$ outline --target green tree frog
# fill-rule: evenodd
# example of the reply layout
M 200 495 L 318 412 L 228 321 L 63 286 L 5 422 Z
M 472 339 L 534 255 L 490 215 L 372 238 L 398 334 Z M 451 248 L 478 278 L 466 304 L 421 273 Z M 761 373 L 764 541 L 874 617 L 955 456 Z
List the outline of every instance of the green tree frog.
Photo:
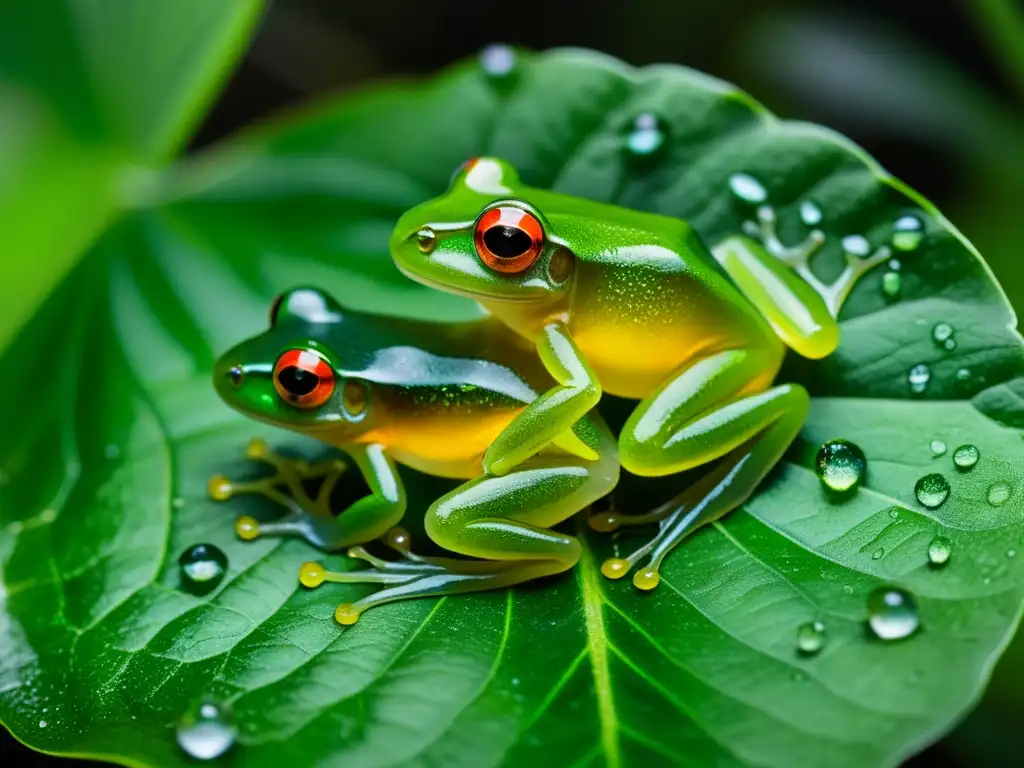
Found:
M 237 483 L 219 475 L 210 480 L 210 495 L 223 501 L 238 493 L 258 493 L 279 501 L 289 509 L 282 519 L 264 524 L 243 516 L 235 524 L 240 537 L 298 536 L 329 552 L 382 537 L 405 556 L 400 562 L 383 561 L 357 546 L 349 553 L 372 563 L 369 569 L 333 572 L 316 563 L 306 563 L 300 572 L 301 583 L 312 588 L 326 581 L 382 585 L 381 591 L 338 607 L 336 619 L 350 625 L 369 607 L 394 600 L 498 588 L 567 570 L 580 558 L 580 541 L 550 528 L 612 491 L 620 475 L 615 439 L 596 413 L 567 426 L 572 437 L 561 436 L 502 476 L 483 474 L 481 457 L 497 436 L 553 382 L 531 349 L 494 319 L 444 324 L 382 317 L 345 310 L 326 293 L 303 287 L 283 294 L 272 307 L 270 329 L 229 349 L 216 363 L 213 384 L 226 404 L 256 419 L 315 438 L 348 454 L 365 479 L 371 492 L 334 516 L 329 497 L 345 466 L 340 460 L 311 463 L 274 454 L 261 440 L 251 443 L 248 455 L 275 467 L 273 477 Z M 424 524 L 429 537 L 443 548 L 476 560 L 418 557 L 407 550 L 408 535 L 394 529 L 404 514 L 407 500 L 395 462 L 438 476 L 468 480 L 429 506 Z M 305 489 L 313 479 L 320 481 L 315 497 Z
M 634 574 L 633 584 L 644 589 L 656 587 L 661 560 L 690 531 L 727 513 L 746 499 L 798 433 L 810 406 L 807 392 L 797 384 L 772 384 L 788 346 L 810 359 L 828 355 L 838 344 L 838 326 L 833 312 L 842 296 L 822 297 L 783 260 L 750 237 L 738 236 L 719 244 L 711 254 L 686 221 L 525 186 L 509 163 L 487 157 L 471 159 L 457 170 L 446 193 L 405 212 L 393 231 L 389 248 L 399 269 L 421 283 L 474 299 L 532 344 L 556 383 L 513 418 L 484 453 L 484 470 L 497 476 L 510 472 L 596 405 L 604 392 L 640 401 L 619 435 L 621 467 L 641 476 L 661 476 L 722 460 L 673 504 L 631 520 L 613 513 L 592 519 L 593 527 L 607 530 L 621 523 L 662 520 L 658 536 L 631 556 L 606 560 L 601 569 L 609 578 L 621 578 L 649 554 L 649 564 Z M 793 251 L 791 262 L 803 266 L 816 241 Z

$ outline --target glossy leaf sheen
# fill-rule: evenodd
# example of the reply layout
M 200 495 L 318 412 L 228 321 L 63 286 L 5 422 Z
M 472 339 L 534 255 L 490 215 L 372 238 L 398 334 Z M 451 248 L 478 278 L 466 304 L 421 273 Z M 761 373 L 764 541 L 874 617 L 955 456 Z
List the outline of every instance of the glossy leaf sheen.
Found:
M 131 216 L 109 232 L 0 362 L 5 430 L 19 439 L 0 442 L 4 598 L 0 636 L 0 719 L 36 748 L 160 766 L 186 765 L 170 725 L 204 692 L 232 701 L 241 732 L 234 759 L 247 765 L 655 765 L 888 766 L 945 730 L 976 697 L 1022 609 L 1023 558 L 1004 554 L 1020 544 L 1024 489 L 1024 363 L 1014 317 L 979 257 L 941 218 L 841 138 L 815 126 L 779 122 L 733 87 L 673 66 L 635 70 L 593 53 L 562 51 L 522 58 L 516 81 L 495 86 L 470 62 L 422 86 L 378 91 L 326 106 L 183 167 L 163 186 L 164 204 Z M 384 249 L 392 223 L 403 209 L 441 191 L 458 163 L 480 153 L 501 156 L 519 166 L 525 182 L 688 218 L 710 243 L 737 231 L 749 211 L 727 191 L 730 173 L 747 172 L 766 186 L 785 243 L 803 236 L 799 204 L 810 195 L 822 210 L 827 242 L 814 267 L 826 278 L 839 273 L 841 236 L 887 237 L 895 217 L 925 207 L 925 239 L 902 259 L 902 298 L 890 304 L 880 291 L 881 268 L 866 276 L 842 313 L 842 348 L 828 360 L 789 366 L 815 395 L 811 418 L 786 461 L 745 508 L 692 537 L 666 561 L 661 587 L 649 594 L 600 578 L 596 565 L 623 539 L 587 535 L 587 554 L 572 575 L 512 591 L 386 606 L 342 631 L 332 620 L 333 607 L 357 588 L 300 589 L 296 569 L 313 554 L 302 542 L 237 542 L 230 527 L 237 513 L 272 514 L 268 505 L 240 500 L 221 506 L 204 498 L 208 475 L 251 472 L 241 454 L 248 437 L 263 433 L 279 446 L 301 444 L 246 422 L 217 401 L 207 380 L 214 355 L 263 326 L 271 296 L 300 282 L 321 285 L 354 307 L 451 318 L 476 313 L 474 305 L 406 282 L 393 268 Z M 868 476 L 851 500 L 829 503 L 812 469 L 818 445 L 836 436 L 854 441 L 868 455 Z M 866 596 L 888 582 L 915 594 L 923 628 L 908 640 L 882 644 L 866 630 Z M 230 555 L 229 573 L 217 591 L 202 599 L 177 590 L 177 556 L 198 541 L 214 543 Z M 656 157 L 634 166 L 622 151 L 621 130 L 643 111 L 662 117 L 670 138 Z M 938 470 L 953 486 L 945 505 L 928 511 L 913 498 L 917 477 Z M 966 474 L 929 449 L 931 439 L 978 445 L 983 459 Z M 408 472 L 411 526 L 445 483 Z M 679 485 L 678 480 L 624 487 L 630 506 L 644 509 Z M 813 657 L 796 653 L 797 628 L 823 621 L 830 641 Z M 943 569 L 928 568 L 927 547 L 939 532 L 951 540 L 952 556 Z M 985 503 L 986 488 L 997 479 L 1011 483 L 1014 497 L 998 509 Z M 925 393 L 911 398 L 906 372 L 924 362 L 932 371 Z M 957 348 L 941 350 L 930 335 L 939 320 L 955 327 Z

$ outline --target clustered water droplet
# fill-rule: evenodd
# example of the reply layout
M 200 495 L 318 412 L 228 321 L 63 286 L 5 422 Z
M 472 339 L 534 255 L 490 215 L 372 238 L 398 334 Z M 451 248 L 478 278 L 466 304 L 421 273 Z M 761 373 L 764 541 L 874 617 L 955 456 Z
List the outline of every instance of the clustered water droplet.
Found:
M 846 439 L 834 439 L 823 444 L 817 453 L 815 461 L 816 472 L 824 487 L 832 492 L 843 493 L 850 491 L 862 482 L 867 470 L 867 459 L 860 447 Z
M 823 216 L 822 211 L 819 206 L 812 201 L 804 201 L 800 207 L 800 217 L 804 224 L 808 226 L 815 226 L 821 223 Z
M 800 653 L 806 655 L 812 655 L 818 653 L 826 645 L 827 637 L 825 625 L 820 621 L 812 621 L 800 625 L 797 630 L 797 648 Z
M 952 552 L 952 543 L 948 538 L 941 536 L 936 536 L 930 543 L 927 551 L 929 562 L 934 566 L 944 566 L 948 561 Z
M 912 251 L 918 247 L 923 237 L 923 225 L 920 219 L 911 215 L 899 217 L 894 224 L 894 230 L 892 238 L 893 247 L 902 251 Z
M 942 505 L 948 497 L 950 492 L 950 485 L 944 476 L 938 473 L 933 473 L 921 477 L 915 485 L 914 491 L 917 499 L 925 508 L 934 509 Z
M 912 367 L 908 373 L 907 379 L 911 392 L 915 394 L 920 394 L 924 392 L 930 382 L 931 376 L 931 370 L 927 364 L 919 364 Z
M 729 186 L 734 195 L 745 202 L 756 204 L 763 203 L 767 198 L 767 191 L 763 185 L 754 177 L 743 173 L 736 173 L 729 177 Z
M 204 595 L 216 588 L 223 578 L 227 570 L 228 559 L 225 553 L 214 545 L 202 543 L 188 548 L 179 556 L 179 564 L 181 585 L 184 590 L 196 595 Z
M 939 439 L 933 439 L 930 443 L 930 449 L 933 455 L 937 457 L 944 455 L 947 450 L 947 444 L 943 441 Z
M 987 494 L 987 500 L 990 505 L 998 507 L 1003 505 L 1010 498 L 1011 492 L 1011 485 L 1001 481 L 993 484 L 989 487 Z
M 642 113 L 634 118 L 625 135 L 625 147 L 633 157 L 649 157 L 658 153 L 666 143 L 667 135 L 667 128 L 664 122 L 657 116 L 651 113 Z
M 932 331 L 932 340 L 939 346 L 949 351 L 956 349 L 956 341 L 954 337 L 955 332 L 953 328 L 949 323 L 943 322 L 939 322 L 934 325 Z
M 237 731 L 227 707 L 209 700 L 205 700 L 200 702 L 186 713 L 177 726 L 176 733 L 178 744 L 191 757 L 201 760 L 212 760 L 225 753 L 234 743 L 237 736 Z
M 980 458 L 980 451 L 976 446 L 969 444 L 965 444 L 956 448 L 953 454 L 953 461 L 957 468 L 961 470 L 970 470 L 976 465 Z
M 902 589 L 891 587 L 883 587 L 875 590 L 869 595 L 867 603 L 869 625 L 875 636 L 884 641 L 903 639 L 914 633 L 921 626 L 915 601 L 911 595 Z

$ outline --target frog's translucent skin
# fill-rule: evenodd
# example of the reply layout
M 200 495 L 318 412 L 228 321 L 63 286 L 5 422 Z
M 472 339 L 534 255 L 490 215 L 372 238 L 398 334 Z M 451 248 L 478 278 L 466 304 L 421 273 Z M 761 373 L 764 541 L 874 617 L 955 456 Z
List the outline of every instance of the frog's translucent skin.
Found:
M 714 469 L 670 505 L 633 519 L 612 513 L 594 518 L 594 527 L 605 531 L 624 523 L 661 521 L 660 531 L 650 543 L 627 558 L 608 561 L 603 570 L 611 578 L 623 577 L 645 556 L 651 561 L 633 577 L 638 588 L 655 587 L 662 558 L 690 531 L 729 512 L 746 499 L 798 433 L 810 406 L 807 392 L 797 384 L 772 385 L 788 346 L 811 359 L 826 356 L 837 346 L 839 335 L 835 317 L 848 285 L 823 296 L 798 274 L 819 242 L 815 237 L 780 256 L 749 236 L 732 237 L 709 252 L 687 222 L 524 186 L 512 166 L 496 158 L 477 158 L 462 166 L 446 193 L 403 214 L 391 237 L 391 252 L 399 269 L 422 283 L 475 299 L 534 347 L 557 384 L 517 415 L 484 453 L 485 470 L 498 475 L 510 472 L 596 405 L 603 392 L 641 400 L 618 437 L 621 466 L 641 476 L 667 475 L 722 459 Z M 490 228 L 497 218 L 507 239 L 492 239 Z M 515 253 L 515 243 L 532 243 L 528 259 Z
M 311 436 L 345 451 L 365 478 L 371 492 L 335 516 L 330 506 L 330 492 L 345 470 L 344 462 L 333 460 L 312 464 L 279 456 L 260 440 L 251 443 L 248 456 L 273 466 L 275 473 L 262 481 L 233 482 L 222 476 L 211 478 L 210 494 L 221 501 L 241 493 L 260 493 L 288 507 L 285 518 L 265 524 L 243 516 L 235 525 L 240 537 L 299 536 L 330 552 L 382 538 L 403 555 L 401 562 L 379 560 L 358 546 L 349 553 L 371 563 L 372 568 L 336 573 L 311 562 L 302 568 L 301 579 L 310 588 L 326 581 L 380 584 L 384 589 L 358 601 L 338 607 L 338 621 L 352 624 L 367 607 L 393 600 L 496 588 L 563 571 L 577 562 L 581 546 L 575 537 L 549 529 L 613 490 L 619 474 L 615 439 L 597 415 L 587 416 L 503 477 L 483 474 L 482 455 L 493 440 L 553 382 L 531 349 L 493 319 L 461 324 L 442 324 L 378 317 L 344 310 L 331 298 L 313 289 L 297 289 L 286 294 L 274 305 L 272 327 L 228 351 L 215 366 L 214 382 L 219 395 L 232 407 L 256 419 Z M 395 461 L 443 477 L 468 479 L 465 483 L 436 501 L 426 513 L 426 532 L 441 547 L 479 560 L 416 557 L 408 551 L 406 535 L 393 531 L 405 512 L 406 497 Z M 313 407 L 300 407 L 284 397 L 275 382 L 275 362 L 294 350 L 310 350 L 329 368 L 333 383 L 328 400 Z M 315 495 L 308 493 L 309 480 L 321 482 Z

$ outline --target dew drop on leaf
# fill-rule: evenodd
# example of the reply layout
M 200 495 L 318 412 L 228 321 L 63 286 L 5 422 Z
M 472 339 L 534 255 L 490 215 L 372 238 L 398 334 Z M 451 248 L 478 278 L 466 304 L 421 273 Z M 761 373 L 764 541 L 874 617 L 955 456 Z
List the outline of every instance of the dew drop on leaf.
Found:
M 908 637 L 918 629 L 920 623 L 915 602 L 912 596 L 904 590 L 891 587 L 883 587 L 875 590 L 869 595 L 867 603 L 869 626 L 877 638 L 887 641 L 902 639 Z
M 804 224 L 810 226 L 814 226 L 821 223 L 823 216 L 822 212 L 818 205 L 811 201 L 804 201 L 800 207 L 800 217 Z
M 870 253 L 871 247 L 869 242 L 863 235 L 850 235 L 842 238 L 842 245 L 845 252 L 861 257 L 866 256 Z
M 201 702 L 186 714 L 179 723 L 176 730 L 177 741 L 182 749 L 190 756 L 199 760 L 212 760 L 225 753 L 234 743 L 237 734 L 237 730 L 226 707 L 207 700 Z
M 826 629 L 824 624 L 820 621 L 806 622 L 797 628 L 797 648 L 800 653 L 804 655 L 812 655 L 818 653 L 825 645 L 827 641 Z
M 663 121 L 652 113 L 641 113 L 630 124 L 624 138 L 624 145 L 630 156 L 638 158 L 649 157 L 658 153 L 665 144 L 667 137 L 667 129 Z
M 975 466 L 980 458 L 980 450 L 975 446 L 968 443 L 957 448 L 953 454 L 953 461 L 957 468 L 964 470 L 969 470 Z
M 216 588 L 223 578 L 227 570 L 228 559 L 225 553 L 214 545 L 201 543 L 188 548 L 179 557 L 179 564 L 181 585 L 184 590 L 192 594 L 199 595 L 205 594 Z
M 917 364 L 909 370 L 907 378 L 911 393 L 920 394 L 924 392 L 927 387 L 931 377 L 931 371 L 928 365 L 924 364 Z
M 987 494 L 987 500 L 990 505 L 998 507 L 1003 505 L 1009 498 L 1011 494 L 1011 486 L 1004 482 L 996 482 L 989 487 Z
M 834 492 L 843 493 L 851 490 L 861 483 L 867 470 L 867 459 L 859 446 L 847 440 L 835 439 L 824 443 L 817 453 L 815 461 L 816 473 L 825 488 Z
M 943 440 L 935 439 L 930 442 L 930 449 L 933 455 L 937 457 L 944 455 L 947 450 L 947 445 Z
M 747 174 L 737 173 L 729 177 L 729 186 L 734 195 L 743 201 L 756 204 L 764 202 L 767 198 L 767 192 L 763 185 L 755 178 Z
M 948 349 L 955 348 L 954 330 L 952 326 L 945 322 L 939 322 L 934 325 L 932 331 L 932 340 L 939 346 Z M 950 347 L 949 342 L 954 343 Z
M 925 508 L 934 509 L 942 505 L 948 497 L 950 492 L 950 485 L 943 475 L 935 472 L 921 477 L 915 485 L 914 491 L 917 499 Z
M 911 251 L 917 248 L 923 237 L 922 231 L 923 227 L 922 222 L 915 216 L 908 215 L 899 218 L 895 223 L 892 239 L 893 248 L 903 251 Z
M 902 278 L 898 272 L 894 271 L 887 271 L 882 275 L 881 284 L 882 292 L 884 296 L 890 299 L 894 299 L 898 297 L 901 289 Z
M 942 566 L 946 564 L 950 557 L 952 549 L 951 541 L 947 538 L 942 536 L 936 536 L 930 543 L 927 551 L 929 563 L 935 566 Z
M 883 547 L 879 547 L 879 548 L 875 550 L 872 554 L 872 560 L 876 561 L 882 559 L 884 556 L 885 551 Z

